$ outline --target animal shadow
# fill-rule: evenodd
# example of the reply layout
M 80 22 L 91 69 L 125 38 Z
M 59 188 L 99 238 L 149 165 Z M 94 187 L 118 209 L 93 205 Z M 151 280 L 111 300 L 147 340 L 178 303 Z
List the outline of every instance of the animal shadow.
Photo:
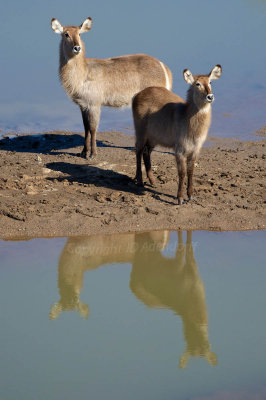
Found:
M 46 178 L 52 180 L 68 180 L 69 182 L 73 182 L 80 183 L 85 185 L 92 184 L 97 187 L 103 187 L 116 190 L 120 190 L 125 192 L 138 193 L 143 193 L 143 188 L 136 186 L 131 178 L 127 175 L 114 171 L 110 169 L 103 169 L 99 167 L 91 165 L 80 165 L 63 162 L 54 162 L 46 164 L 47 168 L 55 171 L 59 171 L 65 174 L 67 174 L 70 176 L 65 176 L 61 178 Z
M 15 151 L 21 153 L 28 153 L 47 154 L 51 155 L 66 154 L 76 156 L 78 153 L 72 153 L 64 151 L 65 150 L 83 146 L 84 142 L 84 138 L 81 134 L 75 133 L 71 134 L 59 133 L 46 133 L 44 134 L 35 134 L 23 135 L 15 137 L 11 139 L 6 137 L 0 140 L 0 150 L 11 151 Z M 114 145 L 108 141 L 104 141 L 97 140 L 97 147 L 118 148 L 122 148 L 126 150 L 133 150 L 133 147 L 126 147 L 118 146 Z

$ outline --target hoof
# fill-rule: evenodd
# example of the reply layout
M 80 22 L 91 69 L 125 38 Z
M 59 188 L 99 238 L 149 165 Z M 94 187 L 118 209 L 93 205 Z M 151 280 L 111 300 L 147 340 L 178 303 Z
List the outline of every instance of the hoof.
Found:
M 156 184 L 155 180 L 149 180 L 150 185 L 153 187 L 157 186 L 156 185 Z
M 142 182 L 137 181 L 135 182 L 138 187 L 143 188 L 144 187 L 144 183 Z
M 188 201 L 193 201 L 194 200 L 194 196 L 188 196 Z
M 154 176 L 153 175 L 152 173 L 151 176 L 146 175 L 148 176 L 147 177 L 151 186 L 155 186 L 156 184 L 156 180 Z
M 84 150 L 80 153 L 78 153 L 78 156 L 85 159 L 90 160 L 94 159 L 96 157 L 97 153 L 90 153 L 90 156 L 89 153 L 86 151 Z
M 144 185 L 142 179 L 139 179 L 136 175 L 133 180 L 133 181 L 136 185 L 140 187 L 144 187 Z
M 136 186 L 143 188 L 144 186 L 143 182 L 141 181 L 137 181 L 139 180 L 135 179 L 133 180 Z
M 182 205 L 183 203 L 183 199 L 179 198 L 178 201 L 178 205 Z
M 83 151 L 81 153 L 77 153 L 77 156 L 82 157 L 80 158 L 88 159 L 88 153 Z

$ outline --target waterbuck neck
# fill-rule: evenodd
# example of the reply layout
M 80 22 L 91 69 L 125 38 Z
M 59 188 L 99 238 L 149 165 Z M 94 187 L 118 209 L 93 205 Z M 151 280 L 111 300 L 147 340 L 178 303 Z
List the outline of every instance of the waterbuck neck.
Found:
M 211 121 L 211 103 L 207 103 L 204 101 L 198 101 L 197 105 L 195 102 L 193 90 L 194 89 L 190 88 L 187 93 L 186 110 L 186 117 L 188 124 L 188 132 L 190 136 L 197 137 L 207 134 Z
M 62 84 L 66 91 L 69 96 L 71 97 L 80 90 L 83 84 L 87 77 L 87 68 L 83 42 L 82 45 L 82 49 L 80 54 L 68 56 L 64 50 L 63 40 L 60 44 L 59 55 L 59 74 Z

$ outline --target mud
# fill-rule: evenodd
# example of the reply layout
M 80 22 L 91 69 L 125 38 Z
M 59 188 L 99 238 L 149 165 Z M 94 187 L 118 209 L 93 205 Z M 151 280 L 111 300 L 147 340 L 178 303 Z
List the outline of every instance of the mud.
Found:
M 265 229 L 265 190 L 263 185 L 265 158 L 265 140 L 259 139 L 247 142 L 211 138 L 202 151 L 194 173 L 195 199 L 178 207 L 176 198 L 177 188 L 177 174 L 175 160 L 172 153 L 159 148 L 152 153 L 152 163 L 157 185 L 152 188 L 147 181 L 143 190 L 134 184 L 135 166 L 134 137 L 118 132 L 104 132 L 98 134 L 98 157 L 89 161 L 75 155 L 82 150 L 83 134 L 67 132 L 51 132 L 53 133 L 16 135 L 0 139 L 0 237 L 4 239 L 17 238 L 67 236 L 75 236 L 105 233 L 143 231 L 159 229 L 206 230 L 252 230 Z

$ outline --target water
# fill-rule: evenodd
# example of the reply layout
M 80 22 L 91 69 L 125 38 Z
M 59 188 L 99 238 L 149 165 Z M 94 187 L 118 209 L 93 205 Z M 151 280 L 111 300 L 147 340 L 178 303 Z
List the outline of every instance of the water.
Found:
M 265 125 L 266 98 L 265 93 L 266 59 L 265 46 L 266 24 L 266 1 L 258 0 L 238 0 L 223 2 L 217 0 L 203 1 L 192 0 L 188 3 L 179 1 L 148 1 L 137 0 L 133 2 L 100 0 L 89 4 L 84 0 L 80 0 L 78 6 L 69 0 L 63 2 L 45 1 L 15 0 L 3 3 L 0 18 L 0 26 L 2 43 L 1 72 L 0 128 L 3 133 L 17 132 L 39 132 L 55 130 L 84 131 L 79 110 L 67 97 L 57 78 L 59 36 L 54 34 L 49 26 L 52 17 L 58 18 L 62 24 L 79 24 L 90 15 L 93 19 L 93 26 L 91 31 L 83 36 L 88 57 L 102 58 L 140 52 L 150 54 L 164 61 L 174 73 L 174 91 L 184 97 L 187 89 L 182 76 L 183 69 L 188 68 L 195 73 L 208 73 L 215 64 L 220 63 L 223 67 L 223 74 L 220 80 L 212 84 L 216 99 L 213 107 L 214 115 L 210 134 L 221 137 L 239 137 L 243 139 L 253 138 L 252 133 Z M 131 110 L 118 111 L 105 109 L 102 114 L 100 130 L 122 129 L 132 125 Z
M 265 232 L 199 232 L 185 233 L 151 232 L 149 233 L 76 238 L 36 239 L 25 242 L 0 242 L 1 263 L 0 274 L 0 313 L 1 319 L 0 342 L 0 365 L 1 375 L 0 398 L 4 400 L 23 399 L 114 399 L 140 399 L 217 400 L 224 399 L 245 400 L 266 398 L 265 372 L 266 368 L 266 329 L 265 306 L 266 301 Z

